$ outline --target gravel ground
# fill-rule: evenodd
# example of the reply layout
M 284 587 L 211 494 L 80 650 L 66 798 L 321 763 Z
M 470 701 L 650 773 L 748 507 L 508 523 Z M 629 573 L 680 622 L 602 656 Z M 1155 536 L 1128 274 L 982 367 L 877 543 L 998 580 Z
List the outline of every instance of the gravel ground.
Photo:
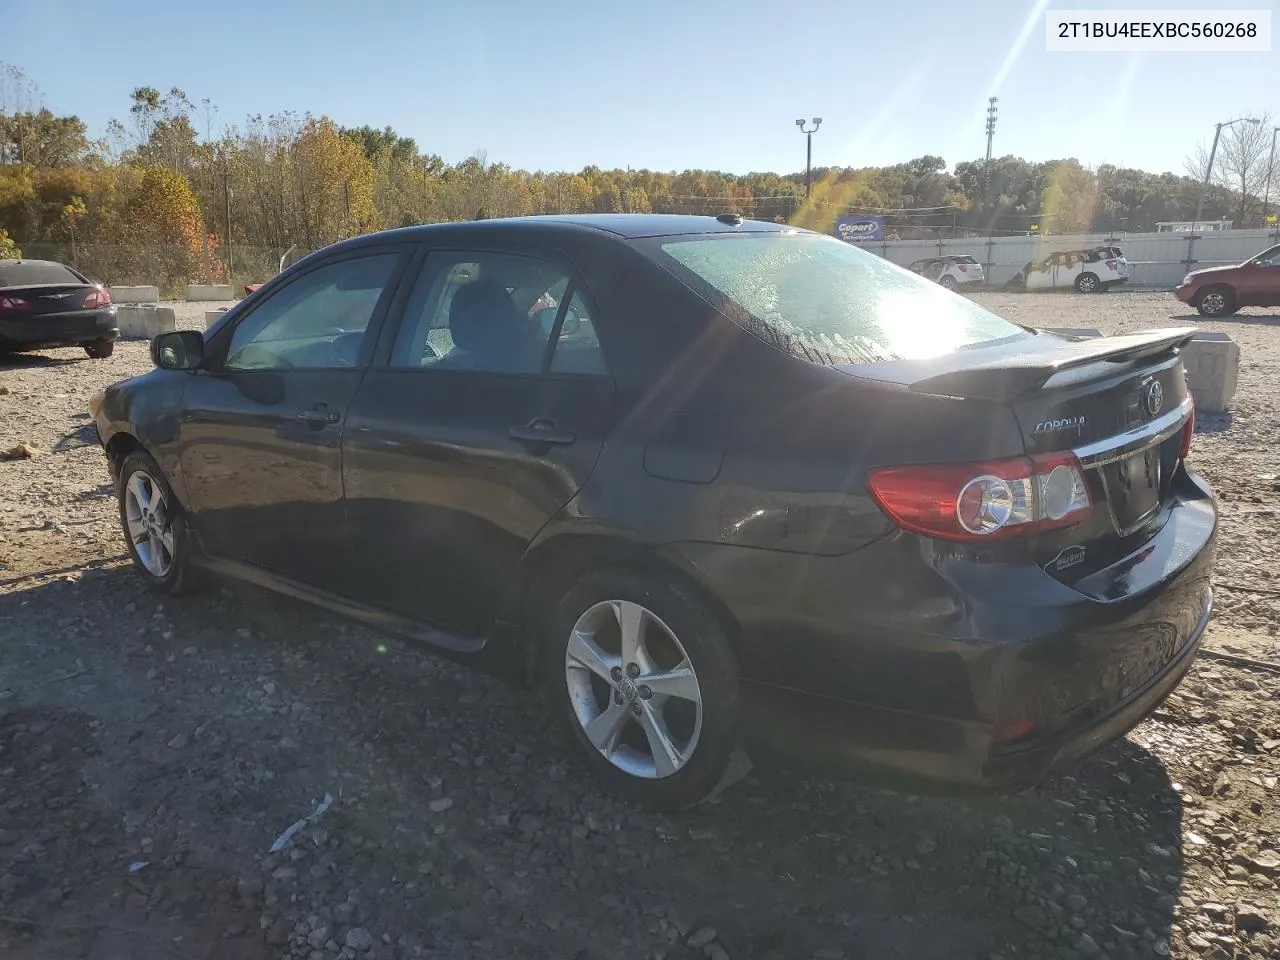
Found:
M 1216 325 L 1242 344 L 1240 387 L 1233 414 L 1200 422 L 1192 459 L 1223 497 L 1219 606 L 1201 659 L 1177 695 L 1127 739 L 1038 791 L 983 801 L 898 796 L 842 781 L 806 780 L 760 770 L 714 803 L 677 819 L 643 812 L 596 792 L 558 742 L 532 697 L 310 608 L 234 584 L 174 603 L 147 593 L 126 562 L 104 461 L 85 411 L 92 390 L 147 368 L 146 345 L 123 342 L 109 361 L 88 361 L 79 350 L 53 351 L 0 364 L 0 451 L 28 442 L 43 453 L 0 463 L 0 949 L 5 958 L 457 958 L 840 958 L 1277 957 L 1280 953 L 1280 815 L 1276 801 L 1280 759 L 1280 588 L 1272 558 L 1279 493 L 1280 315 L 1253 311 Z M 1169 294 L 1116 293 L 1095 297 L 983 294 L 978 299 L 1022 323 L 1121 330 L 1188 322 Z M 274 854 L 268 851 L 287 826 L 314 813 L 328 795 L 333 803 Z

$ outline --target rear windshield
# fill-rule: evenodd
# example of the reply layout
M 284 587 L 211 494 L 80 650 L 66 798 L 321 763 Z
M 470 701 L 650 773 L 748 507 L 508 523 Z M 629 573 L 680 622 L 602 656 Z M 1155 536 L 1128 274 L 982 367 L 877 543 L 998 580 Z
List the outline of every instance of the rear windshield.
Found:
M 911 272 L 845 242 L 810 232 L 658 238 L 641 248 L 709 301 L 762 339 L 794 355 L 819 363 L 852 363 L 928 357 L 983 343 L 1026 334 L 1025 330 Z
M 49 284 L 84 283 L 70 268 L 56 262 L 0 260 L 0 287 L 40 285 Z
M 978 262 L 974 257 L 966 255 L 951 256 L 951 260 L 956 263 L 973 264 L 977 264 Z

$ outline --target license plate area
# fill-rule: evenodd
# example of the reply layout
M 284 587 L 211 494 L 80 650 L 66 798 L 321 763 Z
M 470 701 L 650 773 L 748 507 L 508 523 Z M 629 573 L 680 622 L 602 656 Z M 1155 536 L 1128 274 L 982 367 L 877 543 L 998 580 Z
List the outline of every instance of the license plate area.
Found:
M 1109 509 L 1117 530 L 1122 536 L 1133 532 L 1154 514 L 1160 506 L 1164 476 L 1161 446 L 1154 444 L 1146 449 L 1103 466 L 1100 470 Z

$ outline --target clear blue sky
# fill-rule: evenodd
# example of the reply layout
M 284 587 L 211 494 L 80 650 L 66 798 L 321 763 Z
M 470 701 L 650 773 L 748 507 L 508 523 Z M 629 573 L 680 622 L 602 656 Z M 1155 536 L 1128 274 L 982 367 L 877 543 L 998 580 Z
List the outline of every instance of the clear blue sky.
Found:
M 1 0 L 4 43 L 0 55 L 39 85 L 50 110 L 80 115 L 97 135 L 112 117 L 127 118 L 129 92 L 134 86 L 182 87 L 193 100 L 211 99 L 223 124 L 283 110 L 327 114 L 343 125 L 391 126 L 452 163 L 483 149 L 490 160 L 528 169 L 633 168 L 795 171 L 804 167 L 804 143 L 794 119 L 821 115 L 825 122 L 814 139 L 815 165 L 884 165 L 932 152 L 953 163 L 983 155 L 986 97 L 1000 96 L 996 151 L 1040 159 L 1074 156 L 1082 161 L 1177 171 L 1196 141 L 1210 138 L 1214 122 L 1268 108 L 1280 116 L 1280 54 L 1046 53 L 1043 4 L 1030 0 L 649 0 L 643 3 L 572 0 L 457 2 L 434 0 L 216 0 Z M 1215 8 L 1228 0 L 1162 3 L 1055 0 L 1053 8 Z M 1280 29 L 1280 0 L 1233 0 L 1232 7 L 1272 10 L 1273 29 Z

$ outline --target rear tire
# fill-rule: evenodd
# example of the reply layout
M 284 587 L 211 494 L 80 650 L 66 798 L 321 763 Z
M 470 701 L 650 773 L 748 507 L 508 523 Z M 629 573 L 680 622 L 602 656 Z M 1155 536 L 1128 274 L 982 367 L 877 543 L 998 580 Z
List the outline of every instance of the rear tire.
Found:
M 1218 286 L 1209 288 L 1201 293 L 1195 304 L 1198 311 L 1201 315 L 1209 317 L 1219 317 L 1233 315 L 1238 309 L 1235 293 L 1231 287 Z
M 939 282 L 941 286 L 948 290 L 954 290 L 957 285 L 955 279 L 949 276 L 943 276 Z
M 706 800 L 721 788 L 738 744 L 739 686 L 737 664 L 721 619 L 685 587 L 661 577 L 614 568 L 586 575 L 569 591 L 557 607 L 543 648 L 543 678 L 551 709 L 583 762 L 608 790 L 649 807 L 668 810 L 684 809 Z
M 159 592 L 176 596 L 192 592 L 197 584 L 192 562 L 192 546 L 188 534 L 185 514 L 155 460 L 140 449 L 126 456 L 119 471 L 116 488 L 122 529 L 128 550 L 136 568 L 151 588 Z
M 110 340 L 97 340 L 83 345 L 88 356 L 93 359 L 103 359 L 108 358 L 113 354 L 114 348 L 114 341 Z
M 1102 288 L 1101 282 L 1095 273 L 1086 272 L 1080 275 L 1075 282 L 1075 286 L 1078 292 L 1085 294 L 1100 292 Z

